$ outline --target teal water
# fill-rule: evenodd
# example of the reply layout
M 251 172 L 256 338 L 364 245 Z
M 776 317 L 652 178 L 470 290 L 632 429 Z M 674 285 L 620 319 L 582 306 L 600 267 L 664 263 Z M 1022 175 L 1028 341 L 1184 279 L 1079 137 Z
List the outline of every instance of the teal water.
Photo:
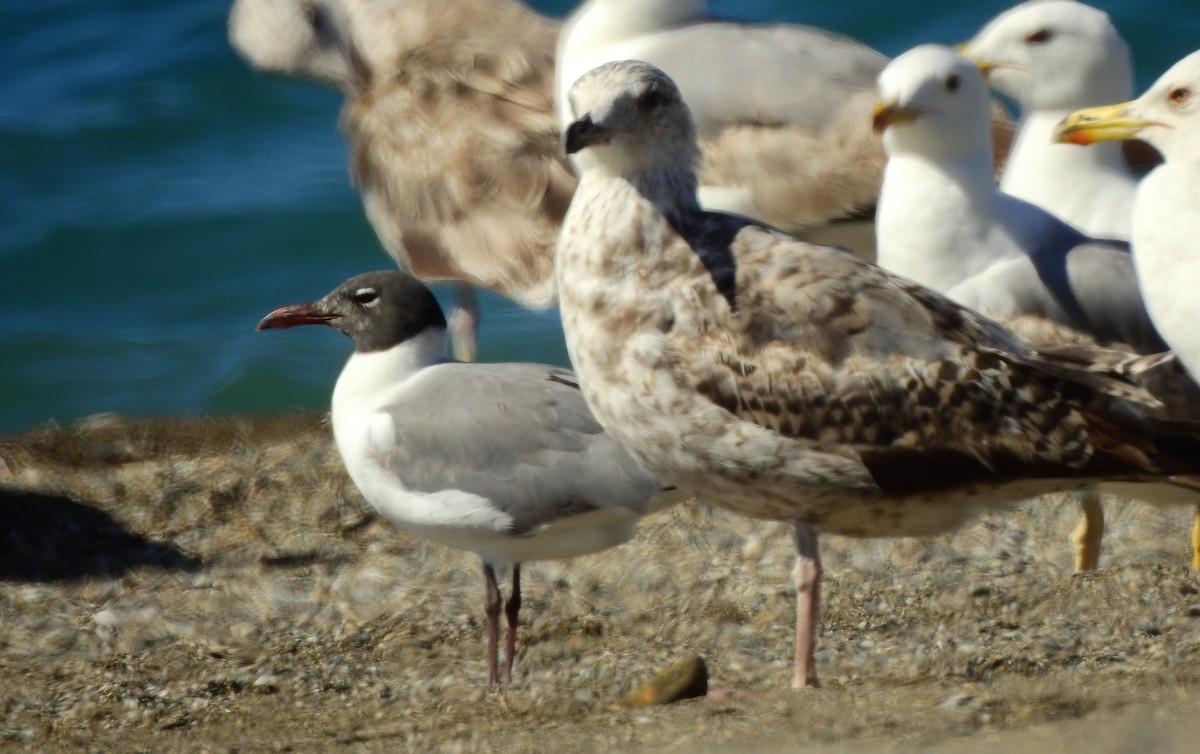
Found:
M 350 343 L 332 330 L 255 334 L 257 319 L 276 306 L 315 298 L 354 273 L 390 264 L 378 245 L 346 176 L 346 148 L 335 126 L 341 95 L 313 84 L 267 77 L 249 70 L 227 46 L 224 0 L 176 3 L 163 0 L 49 0 L 0 6 L 0 241 L 0 433 L 110 410 L 130 414 L 218 414 L 323 408 Z M 1010 2 L 798 2 L 749 0 L 711 3 L 715 13 L 748 20 L 804 22 L 846 33 L 892 56 L 920 42 L 959 42 Z M 1193 0 L 1165 2 L 1096 2 L 1112 15 L 1134 50 L 1141 87 L 1200 44 L 1200 4 Z M 485 296 L 481 359 L 566 362 L 555 313 L 532 314 L 494 296 Z M 574 2 L 538 2 L 543 11 L 563 16 Z

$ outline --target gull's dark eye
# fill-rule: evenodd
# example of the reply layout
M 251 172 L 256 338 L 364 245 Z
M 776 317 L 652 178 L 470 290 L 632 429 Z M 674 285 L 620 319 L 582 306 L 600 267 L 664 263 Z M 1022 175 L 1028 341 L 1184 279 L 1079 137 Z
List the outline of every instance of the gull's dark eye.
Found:
M 959 88 L 961 82 L 960 77 L 956 74 L 952 74 L 945 79 L 945 86 L 946 90 L 953 93 Z
M 323 7 L 315 3 L 309 3 L 304 6 L 304 13 L 310 27 L 318 38 L 324 38 L 331 34 L 333 27 L 332 20 L 329 16 L 328 11 Z
M 1168 95 L 1168 99 L 1173 106 L 1180 107 L 1186 106 L 1190 102 L 1192 95 L 1191 89 L 1185 87 L 1176 87 L 1171 90 Z
M 362 288 L 355 291 L 351 297 L 352 301 L 361 306 L 370 306 L 378 300 L 378 290 L 374 288 Z
M 1040 45 L 1045 44 L 1053 38 L 1054 33 L 1047 29 L 1041 29 L 1030 33 L 1026 36 L 1025 41 L 1027 45 Z
M 640 95 L 637 100 L 638 108 L 644 111 L 654 109 L 660 107 L 666 100 L 666 95 L 658 86 L 652 86 Z

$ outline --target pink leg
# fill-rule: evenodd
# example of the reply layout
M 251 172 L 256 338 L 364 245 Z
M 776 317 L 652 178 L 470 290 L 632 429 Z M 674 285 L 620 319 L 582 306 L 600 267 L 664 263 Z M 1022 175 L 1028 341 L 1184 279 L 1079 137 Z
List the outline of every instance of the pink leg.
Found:
M 513 575 L 512 588 L 509 599 L 505 606 L 505 610 L 508 623 L 506 637 L 506 657 L 502 682 L 511 684 L 516 647 L 516 637 L 518 622 L 518 615 L 521 603 L 520 584 L 520 563 L 513 565 Z
M 488 675 L 488 684 L 495 684 L 499 683 L 498 666 L 498 647 L 499 629 L 500 595 L 494 569 L 491 564 L 484 562 L 483 569 L 485 580 L 485 611 L 487 627 Z
M 806 524 L 795 521 L 796 558 L 793 574 L 796 592 L 795 672 L 792 685 L 795 689 L 819 687 L 814 657 L 816 630 L 819 612 L 821 571 L 817 532 Z

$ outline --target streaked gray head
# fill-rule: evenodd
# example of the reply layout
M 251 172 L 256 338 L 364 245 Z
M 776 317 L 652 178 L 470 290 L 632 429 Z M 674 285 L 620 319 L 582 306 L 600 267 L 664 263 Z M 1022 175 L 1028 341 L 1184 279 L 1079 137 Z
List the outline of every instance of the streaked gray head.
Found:
M 963 46 L 963 53 L 987 72 L 989 83 L 997 90 L 1016 99 L 1024 110 L 1071 109 L 1126 100 L 1132 95 L 1133 73 L 1130 50 L 1105 12 L 1072 0 L 1031 0 L 999 14 Z
M 319 300 L 309 303 L 282 307 L 268 314 L 257 326 L 258 330 L 283 328 L 311 324 L 323 324 L 338 330 L 353 339 L 357 352 L 384 351 L 434 328 L 445 331 L 446 321 L 440 306 L 428 287 L 411 276 L 398 270 L 384 270 L 365 273 L 351 278 Z
M 568 98 L 572 122 L 563 136 L 568 154 L 578 154 L 580 171 L 598 168 L 622 175 L 682 164 L 691 169 L 699 155 L 696 134 L 690 113 L 675 83 L 662 70 L 642 61 L 618 61 L 599 66 L 580 77 L 571 88 Z

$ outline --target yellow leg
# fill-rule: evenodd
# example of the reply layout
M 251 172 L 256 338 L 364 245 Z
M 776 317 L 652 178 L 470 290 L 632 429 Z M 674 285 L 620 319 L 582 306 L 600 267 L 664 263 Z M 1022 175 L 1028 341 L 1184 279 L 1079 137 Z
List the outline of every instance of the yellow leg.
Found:
M 1193 552 L 1193 556 L 1191 566 L 1193 570 L 1200 570 L 1200 506 L 1197 506 L 1194 517 L 1191 538 Z
M 1071 535 L 1075 546 L 1075 556 L 1076 572 L 1095 570 L 1098 566 L 1100 549 L 1104 531 L 1104 516 L 1098 493 L 1088 490 L 1079 499 L 1082 514 L 1079 523 Z M 1196 545 L 1198 533 L 1200 529 L 1194 529 L 1192 542 Z M 1197 527 L 1200 527 L 1200 518 L 1197 518 Z

